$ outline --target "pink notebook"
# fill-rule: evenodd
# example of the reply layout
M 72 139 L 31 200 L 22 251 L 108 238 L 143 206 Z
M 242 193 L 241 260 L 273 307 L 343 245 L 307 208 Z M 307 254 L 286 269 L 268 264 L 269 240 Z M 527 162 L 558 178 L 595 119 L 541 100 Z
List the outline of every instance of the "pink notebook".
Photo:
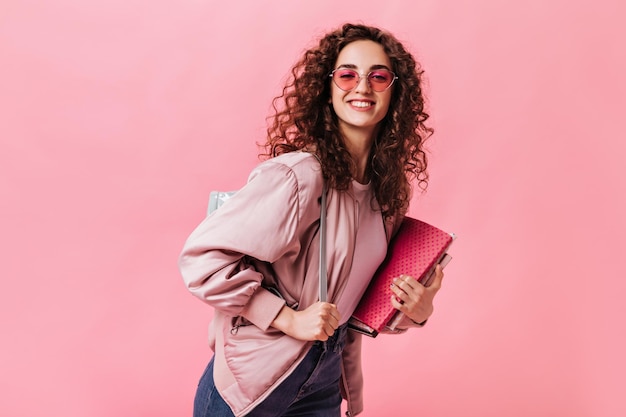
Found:
M 456 235 L 448 233 L 429 224 L 406 216 L 396 235 L 393 239 L 388 249 L 387 256 L 372 279 L 369 286 L 361 300 L 349 322 L 350 328 L 375 338 L 384 329 L 393 331 L 403 318 L 404 314 L 394 308 L 391 303 L 392 292 L 390 286 L 394 278 L 404 274 L 412 276 L 427 287 L 434 274 L 435 265 L 440 264 L 444 267 L 451 258 L 447 252 Z

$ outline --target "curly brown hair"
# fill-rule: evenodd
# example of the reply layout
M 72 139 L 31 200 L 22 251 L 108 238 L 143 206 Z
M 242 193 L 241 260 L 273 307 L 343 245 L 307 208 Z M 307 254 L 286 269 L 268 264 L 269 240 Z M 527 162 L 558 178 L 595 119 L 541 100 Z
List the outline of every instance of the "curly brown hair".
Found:
M 321 162 L 323 174 L 329 186 L 341 190 L 349 189 L 355 166 L 340 133 L 337 117 L 330 102 L 330 74 L 342 49 L 350 43 L 359 40 L 371 40 L 382 45 L 391 62 L 392 70 L 398 78 L 393 87 L 390 107 L 381 124 L 371 149 L 366 173 L 371 181 L 375 197 L 379 203 L 386 218 L 404 214 L 407 210 L 412 191 L 411 180 L 416 179 L 420 188 L 425 189 L 428 181 L 427 158 L 423 148 L 424 142 L 434 131 L 423 123 L 430 117 L 424 110 L 424 99 L 422 91 L 422 69 L 415 59 L 393 35 L 378 28 L 357 24 L 345 24 L 339 29 L 325 35 L 316 47 L 307 50 L 291 70 L 291 75 L 280 95 L 272 101 L 274 114 L 268 118 L 269 124 L 263 157 L 271 157 L 298 150 L 315 151 Z

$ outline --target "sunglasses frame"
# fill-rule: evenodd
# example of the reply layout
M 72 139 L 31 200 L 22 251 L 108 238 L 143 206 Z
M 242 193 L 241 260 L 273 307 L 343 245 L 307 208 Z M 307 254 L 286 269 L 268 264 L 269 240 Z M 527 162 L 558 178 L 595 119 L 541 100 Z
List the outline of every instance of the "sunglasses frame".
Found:
M 383 70 L 388 72 L 392 75 L 392 79 L 389 85 L 384 89 L 379 91 L 373 88 L 372 84 L 369 77 L 373 73 L 381 69 L 370 71 L 366 74 L 362 74 L 355 70 L 351 68 L 344 68 L 340 67 L 333 70 L 329 75 L 329 76 L 337 87 L 343 91 L 347 91 L 346 92 L 354 90 L 359 84 L 364 75 L 365 75 L 369 88 L 376 92 L 383 92 L 389 89 L 393 85 L 395 81 L 399 79 L 397 75 L 392 71 L 382 67 Z M 347 70 L 352 71 L 357 74 L 358 78 L 357 82 L 353 88 L 347 90 L 342 88 L 337 82 L 334 78 L 334 73 L 339 70 Z

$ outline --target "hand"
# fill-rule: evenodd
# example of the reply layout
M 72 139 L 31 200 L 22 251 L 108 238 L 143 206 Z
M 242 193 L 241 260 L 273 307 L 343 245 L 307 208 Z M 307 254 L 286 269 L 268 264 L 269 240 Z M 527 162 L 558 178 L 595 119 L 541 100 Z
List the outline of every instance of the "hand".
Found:
M 299 340 L 315 341 L 316 340 L 326 341 L 335 331 L 339 325 L 340 315 L 337 309 L 336 305 L 324 302 L 317 302 L 304 310 L 300 311 L 296 311 L 286 306 L 285 305 L 272 324 L 272 326 L 282 331 L 286 334 Z
M 399 310 L 416 323 L 422 323 L 428 319 L 434 310 L 433 301 L 434 297 L 441 287 L 443 276 L 443 272 L 441 266 L 437 265 L 435 271 L 435 275 L 430 285 L 426 287 L 413 278 L 408 276 L 404 276 L 394 279 L 391 289 L 393 293 L 391 302 L 394 308 Z

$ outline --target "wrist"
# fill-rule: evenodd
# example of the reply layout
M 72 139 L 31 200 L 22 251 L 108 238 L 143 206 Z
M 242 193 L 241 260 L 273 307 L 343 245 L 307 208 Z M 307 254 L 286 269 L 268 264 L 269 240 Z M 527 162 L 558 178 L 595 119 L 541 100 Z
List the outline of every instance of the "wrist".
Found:
M 281 331 L 286 334 L 291 334 L 291 329 L 295 312 L 295 311 L 285 304 L 274 320 L 271 325 L 275 328 Z

